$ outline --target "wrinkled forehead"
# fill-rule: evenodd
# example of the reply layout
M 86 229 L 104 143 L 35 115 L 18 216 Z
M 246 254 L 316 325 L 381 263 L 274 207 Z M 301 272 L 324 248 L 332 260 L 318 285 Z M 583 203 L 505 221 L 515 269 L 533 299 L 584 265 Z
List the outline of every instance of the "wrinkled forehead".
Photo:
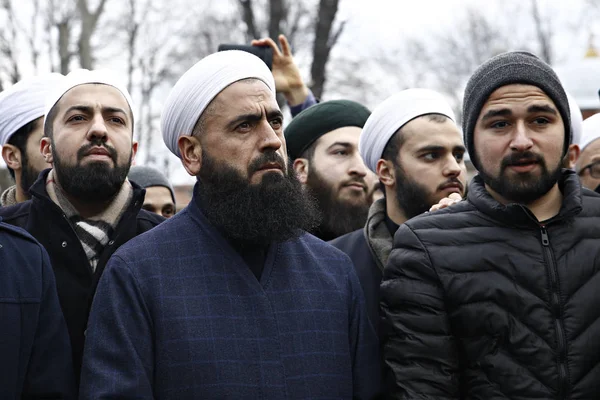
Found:
M 270 89 L 262 80 L 255 78 L 250 78 L 237 81 L 229 85 L 216 96 L 211 103 L 215 105 L 227 108 L 236 107 L 247 107 L 251 104 L 262 103 L 274 108 L 279 109 L 275 95 Z

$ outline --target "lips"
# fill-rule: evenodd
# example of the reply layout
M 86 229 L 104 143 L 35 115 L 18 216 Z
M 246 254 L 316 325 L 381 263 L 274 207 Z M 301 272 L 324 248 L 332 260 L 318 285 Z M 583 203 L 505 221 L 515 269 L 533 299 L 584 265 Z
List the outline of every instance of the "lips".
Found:
M 463 187 L 462 183 L 458 182 L 449 182 L 442 185 L 441 185 L 439 190 L 455 189 L 459 192 L 461 192 L 463 191 Z
M 283 171 L 283 166 L 280 164 L 276 162 L 270 162 L 272 163 L 268 163 L 264 164 L 258 168 L 258 171 L 267 170 L 271 170 L 276 169 L 282 171 Z
M 95 147 L 91 149 L 84 155 L 98 155 L 110 157 L 111 156 L 109 151 L 106 148 L 102 147 Z

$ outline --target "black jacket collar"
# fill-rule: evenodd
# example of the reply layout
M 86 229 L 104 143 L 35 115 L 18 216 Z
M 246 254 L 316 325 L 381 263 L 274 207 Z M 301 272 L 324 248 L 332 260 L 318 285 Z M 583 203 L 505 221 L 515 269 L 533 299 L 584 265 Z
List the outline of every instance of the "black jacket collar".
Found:
M 486 189 L 482 177 L 476 174 L 469 187 L 468 199 L 478 210 L 499 222 L 506 225 L 522 227 L 535 227 L 539 226 L 539 222 L 528 208 L 522 204 L 514 203 L 504 205 L 495 200 Z M 563 195 L 563 202 L 559 214 L 546 223 L 550 224 L 554 221 L 572 217 L 578 214 L 582 211 L 582 202 L 581 187 L 579 179 L 575 172 L 567 169 L 563 169 L 559 181 L 559 188 Z

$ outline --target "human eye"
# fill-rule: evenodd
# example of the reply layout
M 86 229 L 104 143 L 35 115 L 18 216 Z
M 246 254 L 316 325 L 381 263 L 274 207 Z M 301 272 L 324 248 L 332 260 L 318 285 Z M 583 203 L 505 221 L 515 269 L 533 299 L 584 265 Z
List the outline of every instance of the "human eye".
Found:
M 77 122 L 85 120 L 85 118 L 84 116 L 79 114 L 77 114 L 70 116 L 67 120 L 67 122 Z
M 490 128 L 495 129 L 502 129 L 508 127 L 508 122 L 504 121 L 495 121 L 490 124 Z
M 345 156 L 349 154 L 348 150 L 344 148 L 334 148 L 333 150 L 332 148 L 331 154 L 338 156 Z
M 464 151 L 458 151 L 454 153 L 454 158 L 455 156 L 456 161 L 460 163 L 461 162 L 464 160 Z
M 252 125 L 250 122 L 246 121 L 240 123 L 236 126 L 235 130 L 240 132 L 244 132 L 244 133 L 249 131 L 252 129 Z
M 422 158 L 427 161 L 434 161 L 440 158 L 440 157 L 439 153 L 435 152 L 429 152 L 422 155 Z
M 550 121 L 548 118 L 544 117 L 538 117 L 533 120 L 534 125 L 535 124 L 540 125 L 544 125 L 549 123 Z
M 270 125 L 271 125 L 273 129 L 277 130 L 281 128 L 283 123 L 283 119 L 281 117 L 277 117 L 270 120 Z
M 125 120 L 123 118 L 114 116 L 116 117 L 111 117 L 109 120 L 114 123 L 122 125 L 125 125 Z

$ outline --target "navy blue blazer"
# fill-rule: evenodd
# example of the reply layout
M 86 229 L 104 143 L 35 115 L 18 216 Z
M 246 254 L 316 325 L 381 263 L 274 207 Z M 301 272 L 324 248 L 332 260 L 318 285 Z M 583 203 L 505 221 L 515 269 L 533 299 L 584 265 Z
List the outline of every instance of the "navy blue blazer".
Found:
M 59 304 L 54 275 L 45 249 L 31 236 L 22 229 L 3 223 L 0 217 L 0 399 L 70 399 L 75 397 L 75 386 L 69 337 L 65 321 Z
M 121 247 L 110 260 L 98 286 L 89 320 L 82 372 L 80 393 L 82 399 L 113 398 L 160 399 L 305 399 L 318 398 L 341 399 L 366 399 L 374 397 L 379 391 L 380 371 L 378 340 L 368 319 L 362 290 L 350 259 L 342 252 L 309 234 L 270 246 L 260 280 L 256 278 L 242 258 L 208 220 L 193 200 L 186 209 L 152 230 L 133 239 Z

